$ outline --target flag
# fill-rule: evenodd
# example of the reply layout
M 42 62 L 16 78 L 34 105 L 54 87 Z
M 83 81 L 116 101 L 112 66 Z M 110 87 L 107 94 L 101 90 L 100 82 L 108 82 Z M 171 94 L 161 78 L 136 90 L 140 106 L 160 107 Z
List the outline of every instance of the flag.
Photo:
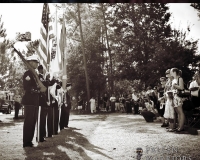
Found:
M 49 43 L 48 47 L 49 45 L 48 49 L 47 62 L 47 66 L 50 65 L 51 57 L 51 52 L 50 43 L 52 43 L 52 40 L 53 42 L 55 36 L 54 33 L 53 26 L 53 22 L 52 18 L 50 18 L 49 25 L 48 40 L 48 45 Z
M 61 55 L 59 46 L 56 44 L 59 44 L 58 41 L 60 37 L 59 36 L 58 31 L 57 31 L 59 26 L 57 26 L 57 9 L 56 7 L 56 12 L 54 24 L 53 27 L 54 25 L 52 32 L 54 38 L 52 38 L 49 42 L 50 57 L 50 66 L 49 70 L 52 76 L 56 77 L 60 77 L 60 72 L 62 72 L 62 65 L 60 65 L 61 63 Z
M 47 70 L 48 66 L 47 62 L 48 56 L 48 47 L 49 35 L 48 31 L 49 33 L 49 16 L 50 12 L 49 7 L 47 3 L 44 3 L 43 7 L 41 23 L 40 34 L 41 35 L 40 40 L 39 49 L 38 54 L 40 58 L 40 62 L 42 66 L 43 64 L 44 69 Z

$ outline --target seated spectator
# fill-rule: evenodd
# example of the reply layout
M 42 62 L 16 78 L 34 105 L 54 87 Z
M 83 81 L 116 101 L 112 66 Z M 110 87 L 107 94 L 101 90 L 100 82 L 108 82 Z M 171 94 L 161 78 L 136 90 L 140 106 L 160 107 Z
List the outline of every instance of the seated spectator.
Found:
M 143 116 L 147 123 L 148 122 L 153 122 L 153 121 L 157 116 L 158 118 L 158 113 L 156 109 L 154 108 L 154 104 L 152 100 L 151 101 L 149 97 L 148 96 L 146 100 L 145 98 L 145 104 L 146 108 L 145 108 L 141 111 L 141 115 Z

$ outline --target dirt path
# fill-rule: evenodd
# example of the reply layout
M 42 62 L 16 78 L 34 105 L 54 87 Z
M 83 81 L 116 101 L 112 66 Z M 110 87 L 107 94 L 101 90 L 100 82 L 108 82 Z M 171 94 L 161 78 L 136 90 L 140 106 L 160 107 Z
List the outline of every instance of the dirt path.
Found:
M 115 114 L 75 115 L 71 115 L 70 120 L 69 129 L 63 130 L 57 135 L 52 138 L 46 138 L 47 142 L 40 143 L 34 148 L 22 148 L 22 138 L 23 120 L 13 121 L 12 119 L 13 115 L 5 115 L 7 116 L 0 125 L 0 160 L 21 160 L 25 159 L 30 160 L 37 160 L 41 159 L 50 160 L 55 160 L 59 159 L 66 160 L 106 160 L 110 159 L 119 160 L 129 160 L 136 159 L 136 148 L 141 147 L 143 151 L 142 159 L 156 159 L 154 158 L 163 159 L 167 159 L 182 160 L 189 160 L 189 158 L 193 160 L 200 160 L 200 155 L 199 151 L 200 147 L 200 135 L 195 136 L 187 134 L 178 134 L 166 132 L 165 128 L 161 128 L 159 123 L 146 123 L 140 115 L 128 115 L 120 113 L 113 113 Z M 33 143 L 37 144 L 34 137 Z

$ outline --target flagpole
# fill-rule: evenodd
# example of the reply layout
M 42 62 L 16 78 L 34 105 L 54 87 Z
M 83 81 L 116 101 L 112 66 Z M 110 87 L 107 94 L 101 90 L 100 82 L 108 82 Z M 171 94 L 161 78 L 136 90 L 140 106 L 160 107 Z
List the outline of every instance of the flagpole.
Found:
M 66 62 L 67 64 L 67 55 L 66 51 L 67 52 L 66 45 L 65 41 L 66 43 L 66 35 L 64 35 L 62 41 L 62 47 L 63 45 L 62 52 L 63 56 L 61 57 L 65 58 L 61 61 L 63 61 L 63 73 L 62 82 L 62 86 L 64 90 L 66 89 L 67 77 L 67 70 L 66 66 L 67 68 Z M 65 34 L 66 32 L 65 23 L 64 12 L 63 10 L 63 19 L 62 32 L 63 30 Z

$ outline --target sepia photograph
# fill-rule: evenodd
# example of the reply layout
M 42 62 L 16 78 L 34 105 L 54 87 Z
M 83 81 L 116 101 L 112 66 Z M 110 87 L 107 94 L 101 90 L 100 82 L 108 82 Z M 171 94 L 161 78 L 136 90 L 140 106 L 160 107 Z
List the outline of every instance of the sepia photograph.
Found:
M 48 3 L 42 3 L 31 1 L 37 3 L 25 3 L 21 0 L 21 3 L 0 3 L 0 160 L 200 160 L 200 28 L 200 3 L 148 3 L 117 3 L 113 0 L 107 3 L 102 3 L 98 0 L 87 3 L 66 3 L 59 1 L 52 1 Z

